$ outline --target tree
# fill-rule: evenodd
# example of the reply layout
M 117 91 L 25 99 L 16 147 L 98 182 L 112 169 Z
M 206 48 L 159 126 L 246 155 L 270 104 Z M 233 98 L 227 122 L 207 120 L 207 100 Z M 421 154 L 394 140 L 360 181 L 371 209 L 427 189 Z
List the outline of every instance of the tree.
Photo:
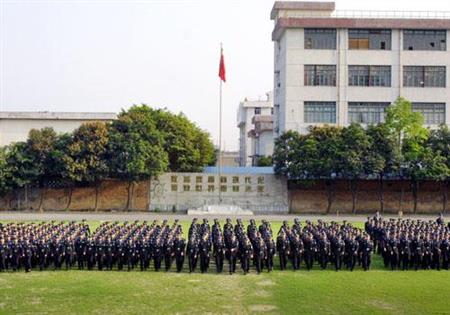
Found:
M 387 108 L 386 125 L 395 137 L 395 141 L 396 153 L 398 157 L 398 165 L 397 169 L 401 182 L 400 211 L 403 210 L 404 188 L 404 183 L 405 175 L 412 174 L 407 169 L 405 149 L 411 151 L 408 153 L 411 159 L 418 152 L 419 148 L 428 137 L 428 130 L 423 127 L 423 115 L 417 112 L 413 112 L 411 103 L 407 100 L 401 97 L 396 100 L 396 102 Z M 404 143 L 405 141 L 409 143 L 405 147 Z
M 89 122 L 83 124 L 74 131 L 72 135 L 67 138 L 61 138 L 58 153 L 58 157 L 62 162 L 62 171 L 69 184 L 69 194 L 66 209 L 70 207 L 72 197 L 72 193 L 74 184 L 87 183 L 94 186 L 96 191 L 95 198 L 95 204 L 94 209 L 98 210 L 98 200 L 101 181 L 105 179 L 109 174 L 109 167 L 107 159 L 109 135 L 108 125 L 103 122 Z
M 369 125 L 366 131 L 371 140 L 371 146 L 369 149 L 370 153 L 368 157 L 368 166 L 367 175 L 377 175 L 379 182 L 379 191 L 380 211 L 384 213 L 384 179 L 386 175 L 396 172 L 398 165 L 398 157 L 396 147 L 396 140 L 390 129 L 383 123 L 376 125 Z
M 28 137 L 26 150 L 27 150 L 33 162 L 33 166 L 36 170 L 36 175 L 35 180 L 38 185 L 42 189 L 39 206 L 39 210 L 42 210 L 43 202 L 46 191 L 53 180 L 61 178 L 59 173 L 55 172 L 52 156 L 57 139 L 57 135 L 53 128 L 48 127 L 38 130 L 34 129 L 30 130 Z
M 148 114 L 148 108 L 142 107 L 132 107 L 129 111 L 121 113 L 117 120 L 113 121 L 110 129 L 109 138 L 107 159 L 109 160 L 109 169 L 112 177 L 128 181 L 128 196 L 126 208 L 130 210 L 135 182 L 141 180 L 147 180 L 154 176 L 156 176 L 167 169 L 168 163 L 168 157 L 163 145 L 163 138 L 161 134 L 158 130 L 154 121 Z
M 11 180 L 11 170 L 10 166 L 7 162 L 8 147 L 0 147 L 0 197 L 3 197 L 13 189 L 13 184 Z
M 327 215 L 331 210 L 332 204 L 334 200 L 334 182 L 341 172 L 341 164 L 337 163 L 338 158 L 340 154 L 340 146 L 342 129 L 330 126 L 326 126 L 322 127 L 311 127 L 309 135 L 315 142 L 317 149 L 313 149 L 318 153 L 310 153 L 309 156 L 314 156 L 312 163 L 314 163 L 311 168 L 314 177 L 319 178 L 324 180 L 327 194 Z
M 261 167 L 265 167 L 272 166 L 273 164 L 272 157 L 270 156 L 259 156 L 257 160 L 257 166 Z
M 367 174 L 368 166 L 370 165 L 369 160 L 370 154 L 369 150 L 371 146 L 371 138 L 366 133 L 364 129 L 358 124 L 351 124 L 350 126 L 343 129 L 341 135 L 340 148 L 339 146 L 338 158 L 341 170 L 343 176 L 349 180 L 350 184 L 350 190 L 352 194 L 352 213 L 356 214 L 356 205 L 358 185 L 358 180 Z
M 421 180 L 428 179 L 434 180 L 438 182 L 446 180 L 450 174 L 450 170 L 447 165 L 444 157 L 439 152 L 434 152 L 431 148 L 424 145 L 418 145 L 410 139 L 404 142 L 405 149 L 405 156 L 406 170 L 411 180 L 414 205 L 413 212 L 417 213 L 418 195 L 419 183 Z
M 432 150 L 433 154 L 442 156 L 447 168 L 450 169 L 450 131 L 447 125 L 443 124 L 436 130 L 432 130 L 428 139 L 427 146 Z M 446 209 L 448 200 L 448 188 L 449 176 L 445 177 L 445 172 L 443 172 L 439 178 L 438 176 L 438 181 L 440 185 L 440 189 L 442 194 L 442 211 L 446 213 Z
M 131 110 L 139 110 L 141 113 L 150 115 L 155 122 L 157 128 L 161 134 L 164 142 L 163 146 L 169 157 L 169 163 L 168 167 L 171 172 L 201 172 L 205 166 L 214 164 L 215 160 L 215 153 L 213 144 L 208 133 L 202 130 L 192 122 L 182 113 L 174 114 L 165 109 L 152 109 L 146 105 L 134 106 Z

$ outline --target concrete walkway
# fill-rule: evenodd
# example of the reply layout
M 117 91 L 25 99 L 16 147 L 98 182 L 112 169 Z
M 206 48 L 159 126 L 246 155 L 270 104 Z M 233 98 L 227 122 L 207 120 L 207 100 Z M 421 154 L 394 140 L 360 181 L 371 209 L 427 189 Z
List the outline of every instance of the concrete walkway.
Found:
M 30 212 L 12 212 L 6 211 L 0 213 L 0 221 L 30 221 L 71 220 L 80 220 L 85 219 L 91 221 L 126 221 L 145 220 L 149 221 L 166 219 L 170 221 L 177 219 L 190 221 L 193 217 L 202 218 L 207 218 L 211 221 L 214 217 L 224 221 L 228 217 L 234 220 L 237 218 L 248 219 L 253 218 L 256 220 L 266 219 L 272 221 L 281 221 L 286 220 L 291 221 L 295 218 L 299 218 L 301 221 L 310 220 L 314 221 L 320 219 L 328 221 L 340 221 L 345 220 L 355 222 L 364 222 L 368 215 L 342 215 L 338 216 L 334 215 L 292 215 L 288 214 L 278 215 L 273 214 L 263 215 L 240 216 L 230 215 L 194 215 L 165 213 L 143 212 L 111 212 L 107 213 L 103 212 L 96 213 L 80 212 L 46 212 L 42 213 Z M 416 216 L 403 216 L 403 218 L 407 218 L 427 220 L 435 220 L 438 215 L 418 215 Z M 398 216 L 386 215 L 385 218 L 398 218 Z

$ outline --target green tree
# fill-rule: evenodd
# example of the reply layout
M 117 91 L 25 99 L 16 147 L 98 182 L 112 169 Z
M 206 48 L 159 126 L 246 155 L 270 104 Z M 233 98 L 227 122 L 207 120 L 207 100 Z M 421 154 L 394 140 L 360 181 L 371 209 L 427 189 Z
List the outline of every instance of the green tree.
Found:
M 434 152 L 431 148 L 424 145 L 419 145 L 410 139 L 404 142 L 405 149 L 405 157 L 406 171 L 411 179 L 412 192 L 414 205 L 413 206 L 413 213 L 417 213 L 418 195 L 420 181 L 425 180 L 433 180 L 438 182 L 446 180 L 450 174 L 450 170 L 447 165 L 444 157 L 439 152 Z
M 35 129 L 30 130 L 26 144 L 28 153 L 29 154 L 36 172 L 36 176 L 35 180 L 38 185 L 42 189 L 39 206 L 39 210 L 42 210 L 45 194 L 51 182 L 54 180 L 61 179 L 60 174 L 55 171 L 53 158 L 53 153 L 57 139 L 57 135 L 53 128 L 47 127 L 39 130 Z
M 144 107 L 133 107 L 129 111 L 121 113 L 117 120 L 113 121 L 110 130 L 108 148 L 108 156 L 110 173 L 113 177 L 128 181 L 128 196 L 126 208 L 130 210 L 134 187 L 134 183 L 137 181 L 150 179 L 152 176 L 156 176 L 167 169 L 168 163 L 168 157 L 163 145 L 163 138 L 161 134 L 158 130 L 154 121 L 148 113 L 148 108 Z
M 57 157 L 62 163 L 61 171 L 69 184 L 69 194 L 66 209 L 70 207 L 74 185 L 82 183 L 86 183 L 95 187 L 95 204 L 94 209 L 98 210 L 98 201 L 101 182 L 109 176 L 109 166 L 107 158 L 109 138 L 108 131 L 108 125 L 103 122 L 89 122 L 83 124 L 79 127 L 68 137 L 62 137 L 58 144 Z
M 379 182 L 379 191 L 380 211 L 384 214 L 384 179 L 387 174 L 392 174 L 396 171 L 399 164 L 398 161 L 398 157 L 396 147 L 396 139 L 388 127 L 383 123 L 379 123 L 381 124 L 368 126 L 366 131 L 371 140 L 371 145 L 369 149 L 370 153 L 368 157 L 367 176 L 376 175 Z
M 422 126 L 424 121 L 422 113 L 413 112 L 411 103 L 407 100 L 401 97 L 387 108 L 386 125 L 395 137 L 395 141 L 396 153 L 398 157 L 398 165 L 397 169 L 401 182 L 400 211 L 403 211 L 404 189 L 404 183 L 405 177 L 414 173 L 407 169 L 411 165 L 411 161 L 420 156 L 419 152 L 421 147 L 428 137 L 428 130 Z M 410 162 L 406 161 L 406 156 L 409 156 Z M 413 181 L 413 192 L 415 183 Z M 403 144 L 407 141 L 407 145 Z
M 7 161 L 8 147 L 0 147 L 0 197 L 3 197 L 13 189 L 13 184 L 11 180 L 11 170 L 10 166 Z
M 271 156 L 261 156 L 257 158 L 257 166 L 262 167 L 272 166 L 273 165 L 273 161 Z
M 310 169 L 311 174 L 316 178 L 322 179 L 324 180 L 327 196 L 327 214 L 330 213 L 335 196 L 335 181 L 341 172 L 341 164 L 337 162 L 340 155 L 341 145 L 342 129 L 340 128 L 329 126 L 322 127 L 311 127 L 309 135 L 315 142 L 310 142 L 312 152 L 307 154 L 313 159 Z
M 163 145 L 165 150 L 168 154 L 169 160 L 169 170 L 173 172 L 201 172 L 205 166 L 214 164 L 215 160 L 215 153 L 213 144 L 208 133 L 202 130 L 192 122 L 182 113 L 174 114 L 166 109 L 152 109 L 145 105 L 133 107 L 131 110 L 138 110 L 142 113 L 148 113 L 154 120 L 157 128 L 162 135 L 164 143 Z
M 430 136 L 428 140 L 427 146 L 431 149 L 433 153 L 442 156 L 448 169 L 450 169 L 450 131 L 447 125 L 443 124 L 437 129 L 431 131 Z M 448 190 L 449 176 L 445 177 L 445 173 L 444 171 L 438 181 L 440 185 L 440 189 L 442 194 L 442 211 L 446 213 L 447 208 L 448 196 Z
M 289 179 L 294 178 L 291 174 L 292 171 L 291 166 L 293 162 L 296 158 L 296 152 L 299 152 L 296 149 L 300 141 L 301 136 L 298 132 L 294 131 L 287 131 L 275 139 L 274 151 L 273 156 L 274 170 L 275 174 L 285 176 Z
M 368 159 L 370 155 L 371 139 L 359 124 L 351 124 L 350 126 L 343 129 L 341 135 L 340 147 L 338 152 L 340 166 L 343 177 L 348 179 L 350 184 L 350 189 L 352 196 L 352 213 L 356 214 L 356 205 L 358 189 L 358 181 L 368 173 L 369 160 Z

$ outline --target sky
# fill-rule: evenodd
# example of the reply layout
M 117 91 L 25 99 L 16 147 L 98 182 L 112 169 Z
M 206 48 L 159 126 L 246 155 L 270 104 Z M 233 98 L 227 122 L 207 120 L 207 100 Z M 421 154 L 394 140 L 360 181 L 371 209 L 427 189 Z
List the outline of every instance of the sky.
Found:
M 273 88 L 273 44 L 270 38 L 274 23 L 269 19 L 273 0 L 146 0 L 69 0 L 0 0 L 0 111 L 63 111 L 116 112 L 142 102 L 156 108 L 165 107 L 174 112 L 183 112 L 201 128 L 210 132 L 214 142 L 218 144 L 219 106 L 219 84 L 218 71 L 221 41 L 223 43 L 227 78 L 223 88 L 223 149 L 238 150 L 237 109 L 240 101 L 247 97 L 251 99 L 265 98 L 265 94 Z M 450 11 L 450 0 L 376 0 L 336 0 L 336 10 L 391 10 Z

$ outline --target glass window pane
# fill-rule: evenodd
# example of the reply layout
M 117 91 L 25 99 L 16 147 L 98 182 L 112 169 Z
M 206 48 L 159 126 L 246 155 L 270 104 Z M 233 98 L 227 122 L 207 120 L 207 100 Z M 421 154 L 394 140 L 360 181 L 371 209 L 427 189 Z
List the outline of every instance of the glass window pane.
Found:
M 336 50 L 336 29 L 305 29 L 304 44 L 304 49 L 329 49 Z
M 336 106 L 335 102 L 304 102 L 304 117 L 305 123 L 336 123 Z

